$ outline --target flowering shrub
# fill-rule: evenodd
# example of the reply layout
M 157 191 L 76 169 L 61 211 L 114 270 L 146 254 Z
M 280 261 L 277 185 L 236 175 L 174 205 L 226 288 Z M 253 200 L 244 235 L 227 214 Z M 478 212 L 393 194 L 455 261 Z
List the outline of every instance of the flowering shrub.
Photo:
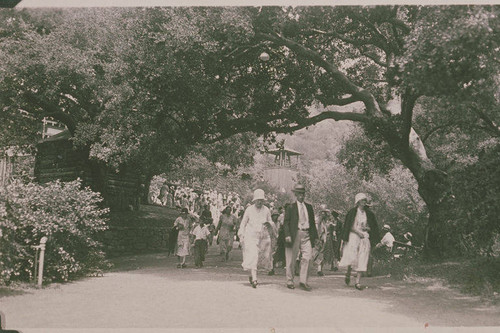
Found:
M 42 185 L 34 183 L 24 183 L 16 179 L 5 188 L 0 190 L 0 285 L 9 283 L 11 279 L 20 280 L 30 280 L 34 275 L 35 253 L 34 245 L 38 245 L 43 236 L 48 237 L 45 254 L 44 275 L 44 281 L 66 281 L 76 276 L 95 272 L 108 267 L 109 263 L 105 259 L 101 243 L 95 240 L 98 233 L 107 229 L 107 217 L 108 209 L 99 207 L 102 200 L 100 194 L 92 191 L 88 188 L 82 189 L 80 179 L 65 183 L 57 181 Z

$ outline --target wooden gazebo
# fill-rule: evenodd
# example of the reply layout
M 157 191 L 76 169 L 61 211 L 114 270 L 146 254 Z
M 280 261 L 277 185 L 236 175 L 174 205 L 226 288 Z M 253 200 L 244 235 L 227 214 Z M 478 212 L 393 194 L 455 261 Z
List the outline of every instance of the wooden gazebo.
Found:
M 277 148 L 265 151 L 265 154 L 274 156 L 273 162 L 268 163 L 264 173 L 264 178 L 273 185 L 279 188 L 282 193 L 290 192 L 297 180 L 299 161 L 299 157 L 301 153 L 285 147 L 284 144 Z

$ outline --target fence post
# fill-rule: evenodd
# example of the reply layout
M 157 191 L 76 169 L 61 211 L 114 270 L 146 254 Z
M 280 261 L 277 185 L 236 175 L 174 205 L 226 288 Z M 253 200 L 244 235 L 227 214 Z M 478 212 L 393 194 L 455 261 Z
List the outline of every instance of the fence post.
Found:
M 40 257 L 38 263 L 38 281 L 37 285 L 39 289 L 42 287 L 43 278 L 44 258 L 45 251 L 45 247 L 47 240 L 47 236 L 46 238 L 45 236 L 41 238 L 39 247 L 40 249 Z

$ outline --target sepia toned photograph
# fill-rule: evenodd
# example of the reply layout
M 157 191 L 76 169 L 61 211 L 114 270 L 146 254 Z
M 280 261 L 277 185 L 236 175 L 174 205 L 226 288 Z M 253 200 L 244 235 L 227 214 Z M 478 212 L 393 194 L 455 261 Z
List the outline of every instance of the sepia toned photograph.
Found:
M 500 321 L 500 4 L 321 2 L 193 2 L 149 0 L 73 1 L 0 0 L 0 332 L 380 332 L 498 332 Z

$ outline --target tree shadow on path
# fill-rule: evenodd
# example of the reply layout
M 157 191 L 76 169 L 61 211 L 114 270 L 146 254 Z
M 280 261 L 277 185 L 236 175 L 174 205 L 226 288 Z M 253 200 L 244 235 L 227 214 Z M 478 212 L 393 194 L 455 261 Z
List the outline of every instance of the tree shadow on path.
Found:
M 383 276 L 362 279 L 362 284 L 366 286 L 365 290 L 359 291 L 353 287 L 354 277 L 350 286 L 346 286 L 344 280 L 344 272 L 335 272 L 325 271 L 325 276 L 320 277 L 315 274 L 315 267 L 311 267 L 309 283 L 314 289 L 310 292 L 300 290 L 296 280 L 296 290 L 286 289 L 286 280 L 284 268 L 277 268 L 275 276 L 268 276 L 266 271 L 260 271 L 258 276 L 259 284 L 257 289 L 271 289 L 281 292 L 309 298 L 330 298 L 335 302 L 335 298 L 347 297 L 359 299 L 366 299 L 386 304 L 388 309 L 391 313 L 400 314 L 413 318 L 425 325 L 438 326 L 500 326 L 500 307 L 493 305 L 478 297 L 470 297 L 446 286 L 436 279 L 422 279 L 411 282 L 399 281 Z M 234 250 L 231 254 L 231 259 L 227 262 L 222 262 L 216 246 L 211 246 L 203 268 L 195 269 L 191 257 L 187 262 L 189 267 L 182 269 L 176 268 L 178 257 L 161 253 L 115 258 L 112 273 L 126 272 L 132 274 L 148 274 L 179 281 L 209 281 L 214 282 L 237 281 L 251 289 L 248 279 L 248 273 L 241 268 L 241 249 Z

